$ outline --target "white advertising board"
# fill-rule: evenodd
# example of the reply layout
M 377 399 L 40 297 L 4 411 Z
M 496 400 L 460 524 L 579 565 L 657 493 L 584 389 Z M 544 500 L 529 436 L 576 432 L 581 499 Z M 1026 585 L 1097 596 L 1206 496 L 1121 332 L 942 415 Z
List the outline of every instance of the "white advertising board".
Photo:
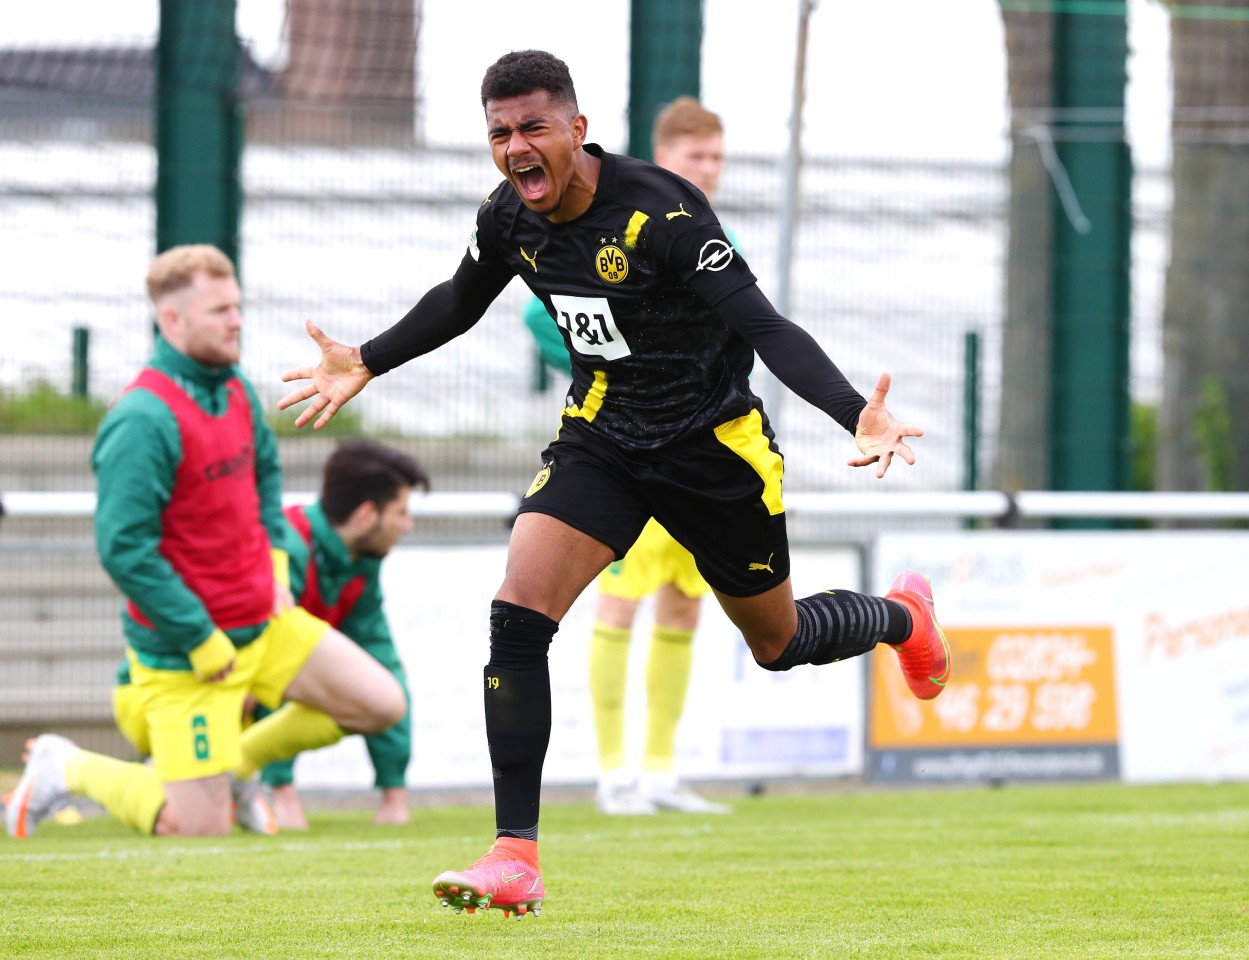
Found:
M 695 642 L 690 690 L 678 734 L 677 770 L 688 779 L 843 775 L 863 772 L 864 676 L 861 661 L 773 674 L 756 667 L 738 631 L 729 623 L 712 596 L 707 596 Z M 397 547 L 382 565 L 387 616 L 408 675 L 413 711 L 413 758 L 407 775 L 410 787 L 489 786 L 490 770 L 483 720 L 482 670 L 488 658 L 488 610 L 503 576 L 505 546 Z M 550 650 L 554 726 L 544 771 L 545 783 L 592 783 L 597 775 L 597 749 L 587 683 L 589 643 L 597 589 L 592 584 L 565 617 Z M 373 774 L 361 738 L 351 736 L 335 746 L 299 756 L 296 767 L 297 784 L 317 788 L 368 788 Z M 859 551 L 850 547 L 794 550 L 792 564 L 795 594 L 801 596 L 831 587 L 861 590 L 862 571 Z M 639 758 L 645 722 L 645 660 L 650 642 L 651 608 L 645 601 L 635 622 L 626 705 L 626 744 L 632 757 Z
M 917 568 L 932 578 L 937 613 L 954 649 L 952 682 L 942 695 L 906 722 L 894 723 L 878 705 L 873 685 L 873 719 L 869 725 L 873 772 L 887 775 L 920 755 L 902 779 L 981 779 L 1027 773 L 1030 762 L 1058 776 L 1096 775 L 1097 770 L 1064 769 L 1062 754 L 1087 767 L 1097 761 L 1091 746 L 1117 741 L 1118 773 L 1128 781 L 1248 779 L 1249 763 L 1249 534 L 1238 532 L 979 532 L 958 534 L 885 535 L 878 540 L 873 562 L 873 585 L 879 592 L 898 569 Z M 881 770 L 881 751 L 892 768 Z

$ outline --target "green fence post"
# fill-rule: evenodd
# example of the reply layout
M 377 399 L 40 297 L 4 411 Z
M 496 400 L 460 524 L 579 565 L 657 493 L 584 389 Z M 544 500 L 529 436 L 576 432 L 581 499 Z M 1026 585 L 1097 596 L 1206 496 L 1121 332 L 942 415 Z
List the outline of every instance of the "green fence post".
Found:
M 702 0 L 632 0 L 630 34 L 629 155 L 648 160 L 652 159 L 651 131 L 655 117 L 664 105 L 680 95 L 700 96 L 701 41 L 702 35 Z
M 974 331 L 967 331 L 964 338 L 963 419 L 964 443 L 964 490 L 975 491 L 978 487 L 978 457 L 980 372 L 979 355 L 979 334 Z
M 71 392 L 74 397 L 84 399 L 88 396 L 89 388 L 89 328 L 79 326 L 72 329 L 72 379 Z
M 155 114 L 157 157 L 156 199 L 157 215 L 156 248 L 158 252 L 182 243 L 212 243 L 238 263 L 242 187 L 239 168 L 244 135 L 244 110 L 238 98 L 239 45 L 235 32 L 235 0 L 160 0 L 160 33 L 156 49 L 156 101 Z
M 1055 184 L 1052 253 L 1052 352 L 1050 462 L 1051 490 L 1117 491 L 1130 489 L 1129 306 L 1130 302 L 1131 158 L 1124 134 L 1127 33 L 1125 6 L 1117 0 L 1088 0 L 1080 13 L 1054 13 L 1054 167 L 1050 170 Z M 1106 522 L 1058 525 L 1107 527 Z

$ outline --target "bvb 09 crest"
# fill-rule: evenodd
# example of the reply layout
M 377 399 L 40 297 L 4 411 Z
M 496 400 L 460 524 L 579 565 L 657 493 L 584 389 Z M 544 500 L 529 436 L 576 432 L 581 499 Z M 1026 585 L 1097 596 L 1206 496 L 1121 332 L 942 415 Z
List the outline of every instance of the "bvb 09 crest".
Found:
M 605 281 L 609 283 L 619 283 L 626 278 L 629 268 L 628 262 L 623 252 L 617 247 L 613 245 L 608 245 L 603 247 L 598 251 L 596 264 L 598 275 Z

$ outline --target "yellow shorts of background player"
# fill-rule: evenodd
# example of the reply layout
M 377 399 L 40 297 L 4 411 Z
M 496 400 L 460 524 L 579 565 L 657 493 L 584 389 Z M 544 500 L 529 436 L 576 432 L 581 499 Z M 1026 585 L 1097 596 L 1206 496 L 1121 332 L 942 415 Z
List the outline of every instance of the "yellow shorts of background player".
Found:
M 118 685 L 114 690 L 114 716 L 118 727 L 140 754 L 151 756 L 162 781 L 173 782 L 210 777 L 231 770 L 240 762 L 241 713 L 247 694 L 272 710 L 281 705 L 284 693 L 328 629 L 328 624 L 296 606 L 273 618 L 261 635 L 238 651 L 235 667 L 225 679 L 210 684 L 196 679 L 191 671 L 154 670 L 139 663 L 133 651 L 127 650 L 132 683 Z
M 661 586 L 672 583 L 685 597 L 700 598 L 711 589 L 699 572 L 692 554 L 672 537 L 663 526 L 651 517 L 636 541 L 623 558 L 609 565 L 599 577 L 599 592 L 624 599 L 636 601 L 655 592 Z

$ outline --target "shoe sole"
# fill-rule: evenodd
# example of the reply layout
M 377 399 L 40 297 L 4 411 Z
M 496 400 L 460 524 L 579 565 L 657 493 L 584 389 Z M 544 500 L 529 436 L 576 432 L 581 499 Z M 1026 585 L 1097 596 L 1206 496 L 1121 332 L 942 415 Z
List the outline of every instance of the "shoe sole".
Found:
M 528 915 L 539 916 L 544 899 L 540 897 L 529 898 L 514 904 L 493 904 L 493 894 L 488 893 L 482 894 L 476 888 L 475 884 L 448 879 L 444 881 L 440 879 L 434 882 L 433 891 L 443 907 L 449 907 L 457 914 L 463 912 L 474 914 L 479 910 L 485 911 L 491 909 L 501 910 L 506 918 L 511 918 L 514 914 L 517 921 Z
M 934 605 L 932 599 L 926 599 L 930 623 L 932 627 L 936 632 L 942 644 L 945 668 L 939 677 L 928 677 L 929 681 L 935 685 L 944 688 L 948 680 L 951 667 L 951 654 L 949 642 L 943 630 L 935 618 Z
M 951 652 L 948 640 L 935 618 L 933 601 L 921 597 L 927 605 L 927 611 L 930 623 L 940 640 L 942 645 L 945 668 L 939 677 L 930 676 L 926 679 L 938 689 L 928 697 L 919 697 L 926 700 L 934 699 L 945 687 L 949 678 L 951 667 Z

